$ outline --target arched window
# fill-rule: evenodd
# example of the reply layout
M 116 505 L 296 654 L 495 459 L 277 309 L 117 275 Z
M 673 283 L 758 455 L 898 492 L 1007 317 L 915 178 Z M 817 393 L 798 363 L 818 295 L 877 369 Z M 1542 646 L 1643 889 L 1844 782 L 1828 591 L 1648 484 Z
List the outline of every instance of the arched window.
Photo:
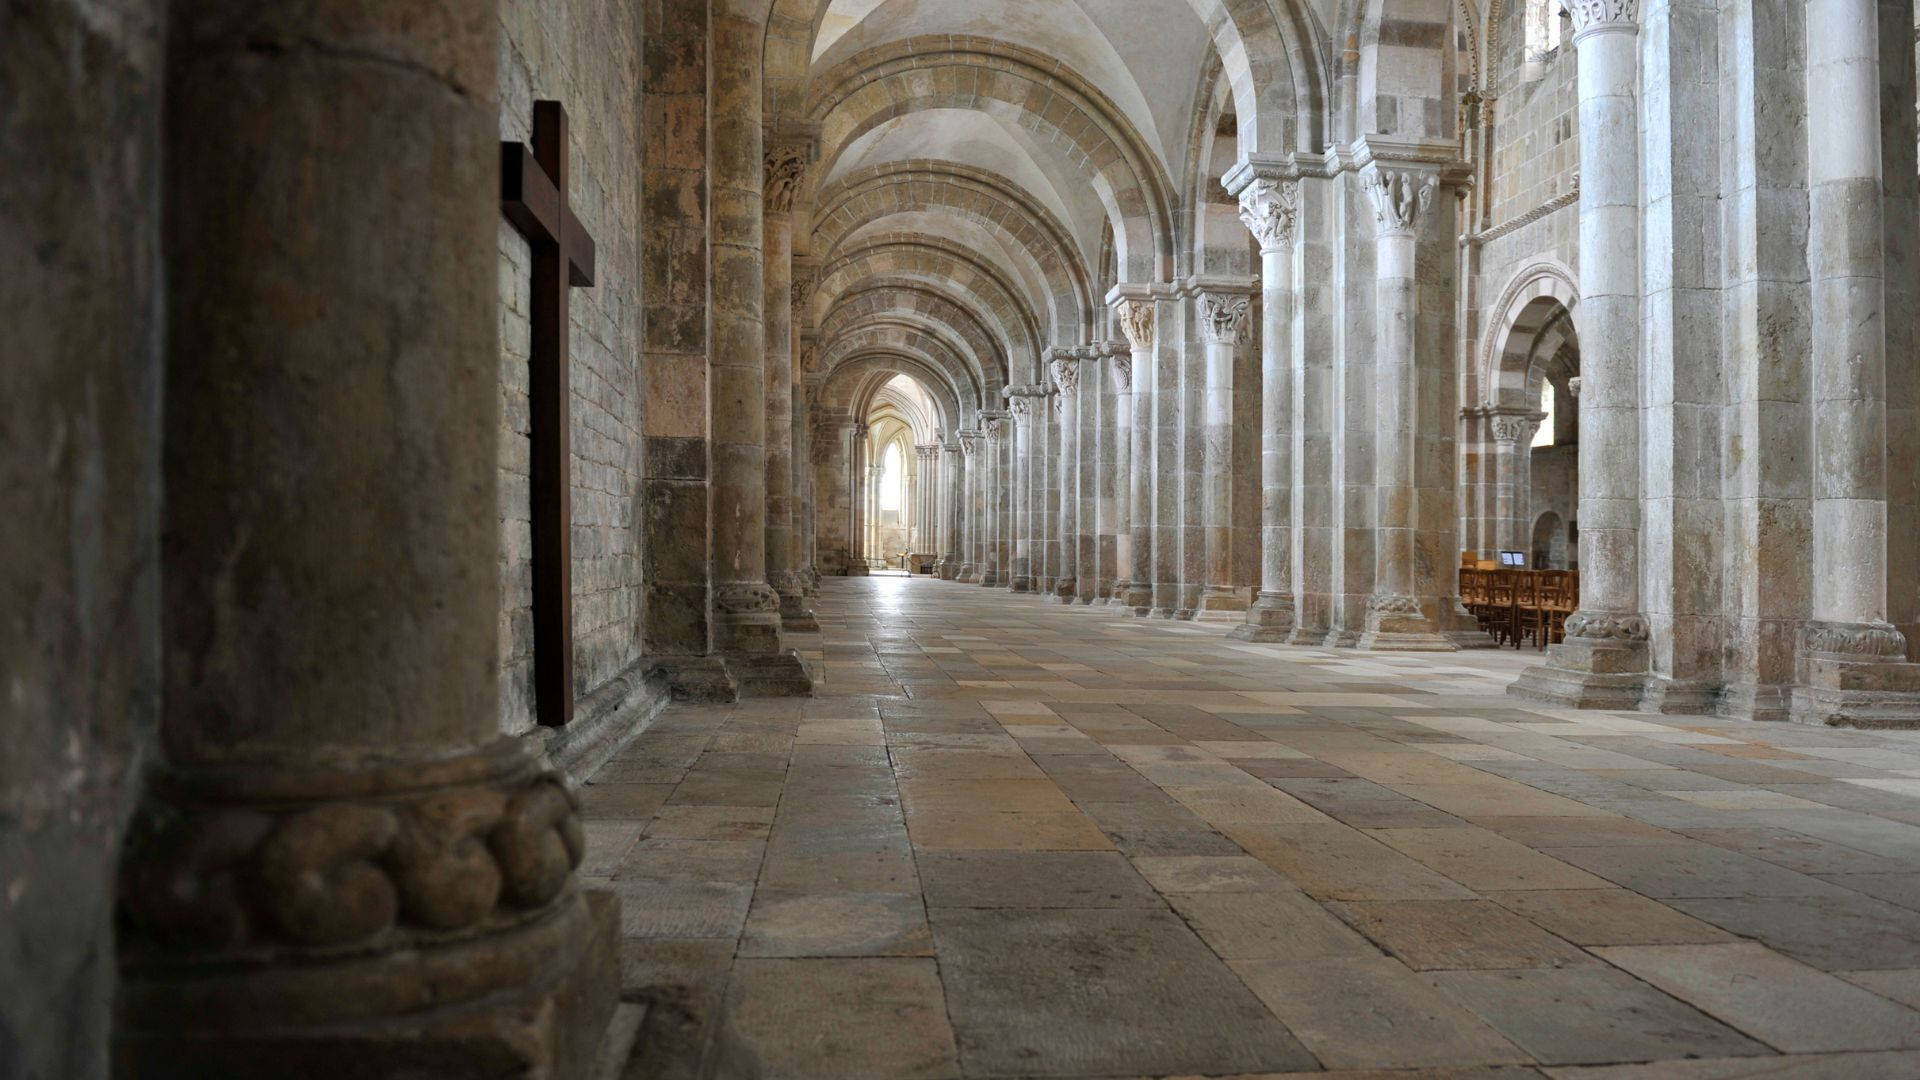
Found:
M 1555 444 L 1555 389 L 1551 381 L 1542 379 L 1539 409 L 1547 415 L 1540 423 L 1532 442 L 1531 447 L 1548 447 Z
M 903 501 L 904 476 L 903 461 L 898 441 L 888 445 L 882 460 L 882 472 L 879 495 L 880 510 L 888 512 L 899 512 Z

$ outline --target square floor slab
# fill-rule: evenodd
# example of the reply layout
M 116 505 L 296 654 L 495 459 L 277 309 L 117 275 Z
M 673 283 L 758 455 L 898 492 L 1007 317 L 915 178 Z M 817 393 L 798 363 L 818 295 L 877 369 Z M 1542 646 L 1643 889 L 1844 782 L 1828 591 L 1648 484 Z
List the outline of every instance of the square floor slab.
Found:
M 965 908 L 1072 908 L 1161 907 L 1164 901 L 1121 854 L 1113 852 L 1004 852 L 994 851 L 928 852 L 919 854 L 917 864 L 928 907 Z
M 932 959 L 740 959 L 735 965 L 720 1031 L 715 1038 L 716 1077 L 780 1077 L 795 1080 L 947 1080 L 961 1076 L 938 971 Z
M 1579 1064 L 1703 1056 L 1762 1055 L 1769 1050 L 1695 1009 L 1619 971 L 1598 965 L 1577 969 L 1438 973 L 1431 981 L 1452 1000 L 1461 1003 L 1537 1059 L 1548 1064 Z

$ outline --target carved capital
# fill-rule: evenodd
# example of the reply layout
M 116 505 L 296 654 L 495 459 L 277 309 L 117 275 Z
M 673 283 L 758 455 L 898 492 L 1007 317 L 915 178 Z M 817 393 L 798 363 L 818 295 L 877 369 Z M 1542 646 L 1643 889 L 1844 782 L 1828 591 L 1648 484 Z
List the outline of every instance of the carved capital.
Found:
M 1363 181 L 1374 207 L 1380 236 L 1404 236 L 1414 234 L 1422 223 L 1437 191 L 1439 176 L 1431 170 L 1406 168 L 1375 163 L 1363 173 Z
M 1903 660 L 1906 654 L 1906 641 L 1902 632 L 1888 623 L 1843 623 L 1811 621 L 1803 626 L 1800 637 L 1800 650 L 1803 655 L 1847 660 L 1884 662 Z
M 795 142 L 775 142 L 766 146 L 764 190 L 766 212 L 782 214 L 791 212 L 811 156 L 806 144 Z
M 1117 354 L 1112 357 L 1114 363 L 1113 370 L 1117 390 L 1121 392 L 1127 392 L 1131 391 L 1132 366 L 1131 356 L 1124 354 Z
M 1367 608 L 1369 612 L 1383 615 L 1417 617 L 1423 614 L 1421 606 L 1417 599 L 1410 596 L 1398 595 L 1375 594 L 1368 597 Z
M 1005 416 L 994 415 L 986 417 L 983 422 L 983 430 L 988 442 L 999 443 L 1006 431 Z
M 1199 313 L 1205 338 L 1209 344 L 1237 344 L 1244 336 L 1250 321 L 1250 298 L 1244 295 L 1225 293 L 1202 293 L 1199 298 Z
M 1572 18 L 1575 41 L 1590 32 L 1637 31 L 1639 0 L 1566 0 L 1565 6 Z
M 1566 619 L 1565 632 L 1568 639 L 1623 645 L 1642 643 L 1648 640 L 1649 633 L 1646 619 L 1638 614 L 1590 613 L 1577 611 Z
M 1150 350 L 1155 346 L 1155 304 L 1148 300 L 1129 299 L 1120 302 L 1119 309 L 1123 331 L 1133 349 Z
M 721 584 L 714 589 L 714 606 L 717 611 L 729 614 L 748 614 L 779 610 L 779 596 L 773 587 L 763 582 Z
M 1031 401 L 1025 394 L 1010 396 L 1008 400 L 1009 410 L 1016 422 L 1024 422 L 1029 418 L 1031 410 Z
M 962 431 L 957 434 L 961 450 L 968 457 L 972 457 L 979 451 L 982 438 L 982 431 Z
M 1056 357 L 1048 367 L 1054 384 L 1058 389 L 1063 398 L 1077 391 L 1079 373 L 1078 360 Z M 1058 401 L 1055 407 L 1059 407 Z
M 1530 445 L 1540 423 L 1545 419 L 1545 413 L 1528 413 L 1524 414 L 1497 414 L 1491 417 L 1490 425 L 1493 436 L 1500 443 Z
M 1293 249 L 1295 241 L 1299 202 L 1299 182 L 1260 178 L 1253 181 L 1240 195 L 1240 217 L 1257 241 L 1263 253 Z

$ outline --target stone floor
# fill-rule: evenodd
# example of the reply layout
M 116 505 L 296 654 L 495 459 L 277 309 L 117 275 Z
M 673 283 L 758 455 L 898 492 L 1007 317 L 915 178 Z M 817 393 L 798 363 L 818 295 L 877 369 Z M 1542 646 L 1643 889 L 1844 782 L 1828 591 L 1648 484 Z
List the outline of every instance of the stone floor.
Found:
M 652 1002 L 630 1078 L 832 1078 L 1271 1076 L 1294 1075 L 1719 1080 L 1737 1077 L 1920 1078 L 1920 736 L 1527 707 L 1501 691 L 1532 653 L 1388 656 L 1231 643 L 1221 627 L 1146 620 L 926 578 L 829 579 L 817 607 L 823 632 L 797 638 L 821 680 L 816 698 L 669 711 L 589 785 L 590 877 L 623 898 L 628 992 Z

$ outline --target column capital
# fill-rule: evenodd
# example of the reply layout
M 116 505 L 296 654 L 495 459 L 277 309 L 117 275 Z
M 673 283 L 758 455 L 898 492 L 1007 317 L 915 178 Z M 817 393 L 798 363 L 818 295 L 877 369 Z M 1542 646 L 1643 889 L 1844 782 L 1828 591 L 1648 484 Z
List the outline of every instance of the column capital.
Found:
M 765 148 L 764 169 L 764 195 L 766 212 L 776 214 L 790 213 L 810 162 L 810 148 L 804 145 L 784 141 L 768 143 Z
M 1079 372 L 1077 359 L 1068 350 L 1057 350 L 1050 360 L 1048 371 L 1053 383 L 1063 398 L 1077 391 Z
M 1571 16 L 1574 27 L 1573 41 L 1577 46 L 1581 39 L 1589 34 L 1612 32 L 1638 33 L 1639 0 L 1566 0 L 1565 6 Z
M 1535 411 L 1520 412 L 1495 412 L 1490 414 L 1490 426 L 1495 441 L 1511 444 L 1530 444 L 1539 424 L 1546 419 L 1546 413 Z
M 1116 389 L 1121 392 L 1129 392 L 1131 387 L 1132 370 L 1133 366 L 1131 352 L 1117 352 L 1108 354 L 1113 361 L 1112 369 L 1116 383 Z
M 1007 421 L 1011 415 L 1007 413 L 991 413 L 983 415 L 983 428 L 986 439 L 990 442 L 997 443 L 1001 441 L 1006 433 Z
M 1439 172 L 1427 167 L 1375 161 L 1361 171 L 1362 180 L 1375 212 L 1379 236 L 1414 236 L 1425 219 L 1439 184 Z
M 1246 294 L 1213 291 L 1199 293 L 1197 300 L 1199 314 L 1205 339 L 1210 344 L 1236 344 L 1242 340 L 1249 324 L 1251 311 L 1250 298 Z
M 983 431 L 973 430 L 965 430 L 956 433 L 961 451 L 969 457 L 978 452 L 983 435 Z
M 1151 350 L 1155 343 L 1156 308 L 1154 300 L 1141 298 L 1126 298 L 1118 301 L 1115 306 L 1119 314 L 1123 331 L 1132 349 Z
M 1299 184 L 1297 180 L 1256 177 L 1239 193 L 1241 220 L 1255 237 L 1263 254 L 1292 250 L 1295 244 L 1299 199 Z

